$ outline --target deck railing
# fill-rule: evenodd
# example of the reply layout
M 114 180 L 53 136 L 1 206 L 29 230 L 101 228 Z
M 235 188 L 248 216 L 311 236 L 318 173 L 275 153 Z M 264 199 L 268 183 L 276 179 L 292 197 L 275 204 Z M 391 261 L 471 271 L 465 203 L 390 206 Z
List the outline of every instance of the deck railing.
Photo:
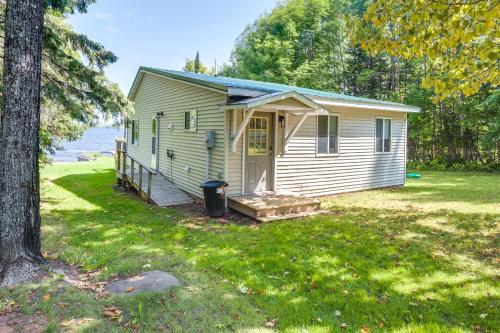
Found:
M 143 198 L 147 203 L 151 203 L 152 179 L 156 172 L 144 166 L 132 157 L 127 154 L 126 147 L 126 141 L 117 138 L 116 143 L 117 150 L 116 151 L 115 169 L 117 174 L 117 178 L 123 187 L 129 187 L 131 186 L 137 190 L 139 197 Z M 145 170 L 147 173 L 147 184 L 146 191 L 143 191 L 143 175 Z M 135 176 L 136 165 L 138 168 L 138 181 L 135 180 Z M 128 165 L 130 165 L 130 175 L 127 173 Z M 129 160 L 130 164 L 128 164 Z

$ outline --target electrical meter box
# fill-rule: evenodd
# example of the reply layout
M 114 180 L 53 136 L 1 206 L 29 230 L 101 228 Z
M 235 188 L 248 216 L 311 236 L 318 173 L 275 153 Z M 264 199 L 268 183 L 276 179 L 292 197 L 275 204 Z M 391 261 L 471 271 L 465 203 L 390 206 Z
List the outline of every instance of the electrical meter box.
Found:
M 206 148 L 209 149 L 214 149 L 215 147 L 215 131 L 213 130 L 207 130 L 206 133 L 205 138 Z

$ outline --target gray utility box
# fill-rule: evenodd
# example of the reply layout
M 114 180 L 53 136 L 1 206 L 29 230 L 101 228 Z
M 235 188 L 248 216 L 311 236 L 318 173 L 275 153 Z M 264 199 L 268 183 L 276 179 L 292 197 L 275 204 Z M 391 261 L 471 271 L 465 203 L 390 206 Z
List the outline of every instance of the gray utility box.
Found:
M 205 134 L 206 134 L 205 137 L 206 148 L 209 149 L 214 149 L 215 147 L 215 130 L 207 130 Z

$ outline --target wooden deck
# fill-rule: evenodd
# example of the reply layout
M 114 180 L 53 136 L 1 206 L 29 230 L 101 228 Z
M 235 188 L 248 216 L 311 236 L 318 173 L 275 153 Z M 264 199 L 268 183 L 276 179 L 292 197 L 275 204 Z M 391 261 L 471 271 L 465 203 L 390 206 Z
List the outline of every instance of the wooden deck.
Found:
M 186 204 L 191 204 L 193 201 L 187 194 L 180 190 L 177 186 L 155 171 L 145 167 L 126 154 L 126 143 L 122 140 L 117 140 L 117 149 L 115 159 L 116 164 L 115 168 L 117 180 L 122 186 L 135 189 L 139 197 L 143 199 L 147 202 L 162 207 L 168 207 Z
M 302 196 L 287 194 L 255 194 L 228 198 L 228 206 L 233 209 L 251 217 L 259 221 L 263 222 L 304 217 L 325 213 L 327 212 L 320 209 L 322 203 L 316 199 L 307 198 Z
M 152 174 L 151 184 L 152 182 L 150 197 L 150 202 L 160 207 L 168 207 L 186 204 L 190 204 L 194 201 L 175 185 L 164 177 L 158 174 Z M 140 180 L 139 170 L 136 169 L 133 178 L 134 180 L 132 185 L 131 169 L 127 168 L 127 176 L 129 183 L 140 193 L 142 198 L 147 198 L 148 185 L 147 182 L 142 182 L 142 186 L 140 192 L 139 191 L 139 178 Z M 147 176 L 148 171 L 142 169 L 143 174 L 141 179 L 147 179 L 148 175 Z

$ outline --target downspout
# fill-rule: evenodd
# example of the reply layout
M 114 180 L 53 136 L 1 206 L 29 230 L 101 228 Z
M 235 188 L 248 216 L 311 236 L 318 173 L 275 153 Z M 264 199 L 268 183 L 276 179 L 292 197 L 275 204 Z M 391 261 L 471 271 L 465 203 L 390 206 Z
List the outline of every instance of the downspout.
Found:
M 160 146 L 160 131 L 161 117 L 157 117 L 157 121 L 156 136 L 156 151 L 155 149 L 156 155 L 156 170 L 159 171 L 159 164 Z
M 205 177 L 205 181 L 208 181 L 209 179 L 209 171 L 211 159 L 211 149 L 207 147 L 206 150 L 206 160 Z

